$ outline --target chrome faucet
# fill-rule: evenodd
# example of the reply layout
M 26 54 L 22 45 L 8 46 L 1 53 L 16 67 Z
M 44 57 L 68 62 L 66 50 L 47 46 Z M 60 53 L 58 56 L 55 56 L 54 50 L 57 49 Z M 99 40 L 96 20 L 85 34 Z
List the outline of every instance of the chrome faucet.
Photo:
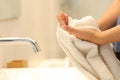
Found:
M 32 39 L 28 38 L 15 37 L 7 37 L 5 38 L 0 38 L 0 42 L 22 42 L 20 41 L 25 42 L 27 42 L 31 44 L 36 53 L 40 51 L 40 49 L 38 43 Z

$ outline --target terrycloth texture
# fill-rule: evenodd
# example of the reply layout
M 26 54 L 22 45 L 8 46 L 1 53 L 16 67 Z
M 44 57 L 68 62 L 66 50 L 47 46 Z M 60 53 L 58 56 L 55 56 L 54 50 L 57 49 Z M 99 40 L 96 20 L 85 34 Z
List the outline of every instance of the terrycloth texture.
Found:
M 76 67 L 89 79 L 87 80 L 120 80 L 120 64 L 115 55 L 113 51 L 113 49 L 110 44 L 105 45 L 101 46 L 99 46 L 93 43 L 81 40 L 70 34 L 64 30 L 58 25 L 57 31 L 56 33 L 58 42 L 60 46 L 66 54 L 69 59 L 73 64 Z M 74 20 L 70 18 L 69 19 L 69 25 L 74 27 L 85 28 L 92 28 L 98 30 L 96 31 L 100 31 L 97 24 L 96 20 L 92 17 L 90 15 L 79 20 L 75 19 Z

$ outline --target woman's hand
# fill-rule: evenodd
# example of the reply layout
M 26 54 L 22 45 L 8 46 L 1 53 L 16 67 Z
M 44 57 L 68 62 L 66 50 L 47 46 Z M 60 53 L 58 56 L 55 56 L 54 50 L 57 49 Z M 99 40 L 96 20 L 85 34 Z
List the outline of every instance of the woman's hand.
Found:
M 96 43 L 95 39 L 96 41 L 98 37 L 100 32 L 97 31 L 97 30 L 89 28 L 80 28 L 72 27 L 68 25 L 64 25 L 62 28 L 71 34 L 76 36 L 77 38 L 85 40 L 92 42 L 93 42 L 95 41 Z
M 57 19 L 59 22 L 61 27 L 64 25 L 68 25 L 68 15 L 65 13 L 61 12 L 57 15 Z
M 69 26 L 68 23 L 69 19 L 68 21 L 68 17 L 66 13 L 61 12 L 61 14 L 60 12 L 57 16 L 58 22 L 59 22 L 61 27 L 69 33 L 77 37 L 77 38 L 85 40 L 96 43 L 97 39 L 96 41 L 98 34 L 96 33 L 100 33 L 94 29 L 84 28 L 77 28 Z

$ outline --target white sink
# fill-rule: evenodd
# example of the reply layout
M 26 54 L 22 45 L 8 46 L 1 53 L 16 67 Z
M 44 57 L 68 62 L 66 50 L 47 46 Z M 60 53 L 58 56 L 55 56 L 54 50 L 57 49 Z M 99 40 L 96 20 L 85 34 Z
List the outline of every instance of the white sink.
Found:
M 2 69 L 0 71 L 0 80 L 88 80 L 86 77 L 75 68 L 68 68 L 60 67 L 58 68 L 18 68 Z

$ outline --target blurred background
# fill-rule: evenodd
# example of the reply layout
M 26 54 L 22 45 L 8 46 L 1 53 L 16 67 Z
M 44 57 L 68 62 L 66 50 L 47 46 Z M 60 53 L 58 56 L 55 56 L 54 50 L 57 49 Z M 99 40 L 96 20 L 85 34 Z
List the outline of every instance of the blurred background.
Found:
M 65 12 L 70 16 L 73 18 L 79 18 L 79 19 L 85 16 L 92 16 L 96 18 L 97 19 L 99 19 L 108 7 L 113 1 L 114 0 L 1 0 L 0 3 L 0 37 L 27 37 L 35 40 L 39 45 L 41 49 L 41 51 L 37 54 L 35 54 L 32 48 L 29 44 L 19 43 L 4 43 L 0 42 L 0 67 L 2 68 L 6 68 L 7 63 L 12 60 L 27 60 L 29 64 L 29 67 L 34 67 L 38 66 L 42 62 L 46 60 L 55 59 L 64 59 L 66 56 L 59 46 L 56 39 L 56 32 L 57 24 L 56 15 L 61 11 Z

